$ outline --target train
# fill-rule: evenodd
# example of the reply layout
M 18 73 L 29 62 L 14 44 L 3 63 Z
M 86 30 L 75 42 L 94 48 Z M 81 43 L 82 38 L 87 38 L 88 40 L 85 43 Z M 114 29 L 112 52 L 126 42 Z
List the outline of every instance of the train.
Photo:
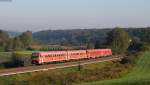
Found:
M 106 49 L 95 49 L 79 50 L 75 50 L 59 51 L 50 51 L 40 52 L 36 52 L 32 53 L 32 55 L 31 60 L 32 64 L 41 64 L 55 62 L 65 61 L 74 60 L 87 59 L 100 57 L 104 57 L 111 56 L 112 54 L 112 50 L 108 48 Z

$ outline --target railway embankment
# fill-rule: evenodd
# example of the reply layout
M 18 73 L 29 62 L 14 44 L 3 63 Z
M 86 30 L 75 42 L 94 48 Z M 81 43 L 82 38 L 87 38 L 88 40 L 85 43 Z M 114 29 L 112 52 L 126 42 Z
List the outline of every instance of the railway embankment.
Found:
M 11 76 L 0 77 L 0 82 L 5 85 L 6 84 L 10 85 L 11 84 L 17 85 L 21 84 L 30 85 L 39 85 L 43 84 L 48 85 L 46 84 L 53 85 L 70 85 L 74 83 L 88 82 L 101 80 L 117 78 L 121 77 L 123 73 L 127 73 L 129 68 L 130 68 L 130 64 L 126 63 L 127 64 L 121 64 L 120 61 L 111 61 L 109 60 L 108 62 L 94 63 L 83 65 L 81 63 L 77 65 L 70 67 L 61 68 L 57 69 L 51 69 L 47 71 L 42 71 L 30 73 L 20 74 L 15 75 Z
M 145 51 L 147 52 L 144 52 L 140 54 L 138 59 L 136 59 L 136 63 L 134 63 L 134 67 L 131 69 L 129 73 L 125 75 L 120 78 L 110 80 L 100 81 L 88 83 L 78 84 L 81 85 L 149 85 L 150 83 L 150 61 L 149 63 L 150 59 L 150 51 Z

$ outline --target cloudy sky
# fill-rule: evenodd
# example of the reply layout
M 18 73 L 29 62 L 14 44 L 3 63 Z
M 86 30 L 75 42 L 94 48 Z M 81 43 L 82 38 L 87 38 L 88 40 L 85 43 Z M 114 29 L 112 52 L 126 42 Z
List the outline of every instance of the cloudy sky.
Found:
M 14 0 L 5 2 L 4 0 L 0 0 L 0 29 L 10 30 L 17 31 L 21 31 L 30 30 L 35 31 L 49 29 L 65 29 L 86 28 L 98 28 L 117 27 L 115 26 L 124 27 L 145 27 L 150 26 L 150 0 Z

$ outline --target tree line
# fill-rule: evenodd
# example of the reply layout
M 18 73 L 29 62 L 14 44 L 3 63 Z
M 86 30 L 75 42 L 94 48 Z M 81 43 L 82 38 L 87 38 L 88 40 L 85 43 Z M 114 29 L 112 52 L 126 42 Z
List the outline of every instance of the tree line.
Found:
M 10 51 L 21 50 L 25 49 L 24 50 L 28 49 L 31 45 L 33 41 L 32 32 L 30 31 L 23 32 L 22 34 L 13 38 L 10 36 L 9 36 L 7 32 L 0 30 L 0 50 L 1 52 L 6 51 Z
M 81 29 L 63 30 L 50 30 L 37 32 L 33 33 L 30 31 L 23 32 L 23 33 L 18 36 L 11 38 L 13 37 L 9 36 L 7 32 L 0 30 L 0 51 L 5 51 L 24 50 L 28 50 L 32 49 L 32 45 L 39 43 L 44 45 L 48 45 L 53 44 L 62 46 L 63 44 L 64 46 L 67 45 L 71 46 L 78 45 L 86 45 L 87 47 L 87 49 L 98 48 L 112 48 L 114 53 L 121 53 L 125 52 L 125 49 L 134 49 L 134 50 L 138 49 L 142 46 L 143 42 L 145 44 L 149 44 L 150 42 L 150 28 L 146 27 L 148 28 L 121 28 L 117 27 L 119 28 L 109 29 Z
M 111 31 L 111 30 L 115 28 L 113 28 L 109 29 L 111 28 L 108 28 L 104 29 L 80 29 L 64 30 L 49 30 L 41 31 L 33 33 L 33 36 L 34 38 L 39 40 L 43 42 L 43 43 L 50 44 L 78 44 L 78 45 L 88 43 L 90 44 L 99 41 L 99 43 L 104 43 L 106 39 L 107 35 L 107 33 Z M 149 34 L 150 32 L 150 27 L 145 27 L 147 28 L 123 28 L 124 30 L 128 32 L 129 36 L 133 36 L 139 38 L 141 41 L 150 42 Z

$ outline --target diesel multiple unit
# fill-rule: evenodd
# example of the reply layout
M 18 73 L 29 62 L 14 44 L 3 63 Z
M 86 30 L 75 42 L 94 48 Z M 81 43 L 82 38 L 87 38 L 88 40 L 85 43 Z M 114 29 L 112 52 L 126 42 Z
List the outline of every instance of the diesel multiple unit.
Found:
M 60 51 L 52 51 L 42 52 L 38 52 L 32 53 L 32 63 L 36 64 L 40 64 L 52 62 L 62 61 L 75 60 L 90 58 L 103 57 L 109 56 L 113 54 L 112 53 L 111 49 L 90 49 L 88 50 L 76 50 Z

